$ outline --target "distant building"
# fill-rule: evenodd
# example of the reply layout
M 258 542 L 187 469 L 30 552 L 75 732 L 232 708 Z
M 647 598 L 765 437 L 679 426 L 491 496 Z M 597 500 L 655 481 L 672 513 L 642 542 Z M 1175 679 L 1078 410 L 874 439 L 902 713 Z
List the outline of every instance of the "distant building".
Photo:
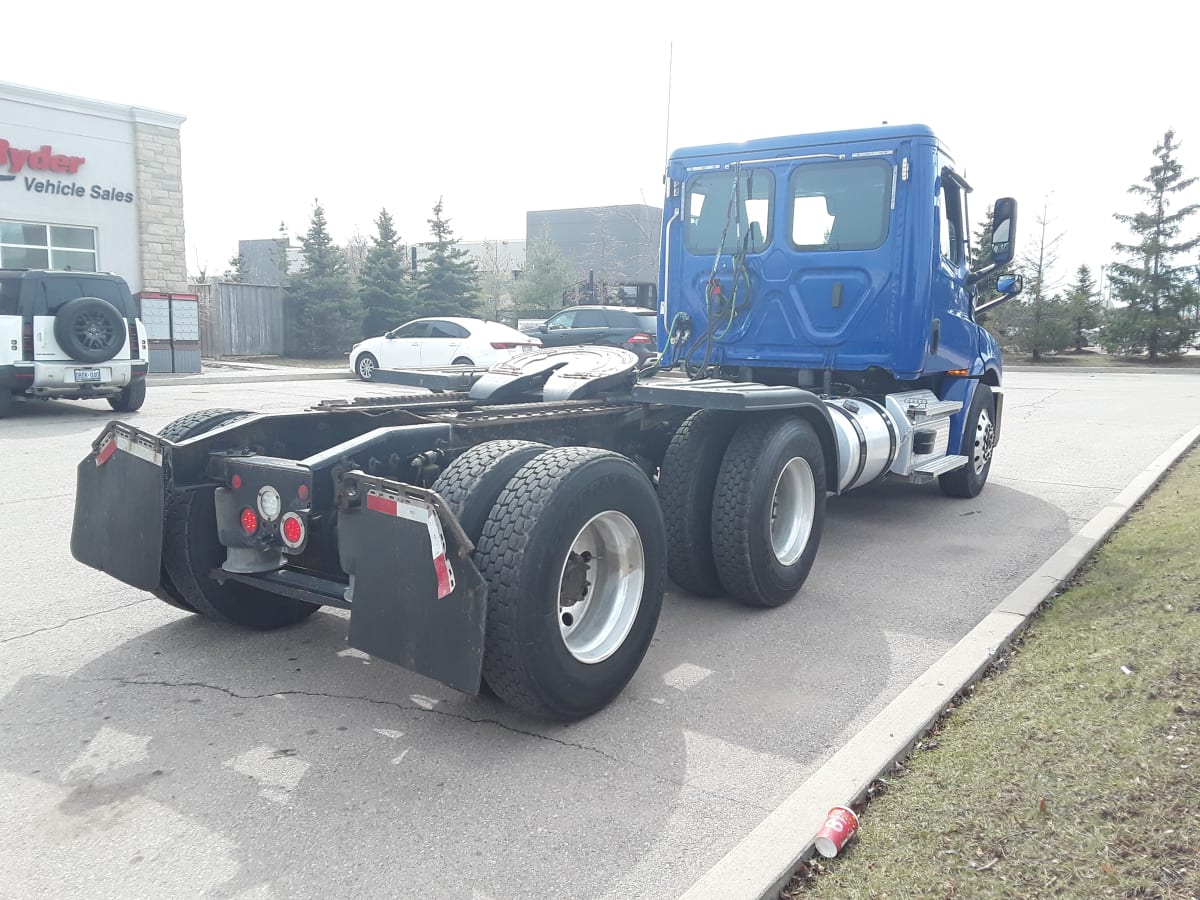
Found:
M 662 210 L 656 207 L 639 204 L 527 212 L 527 241 L 532 241 L 546 231 L 580 275 L 580 281 L 570 302 L 604 302 L 631 305 L 652 306 L 656 303 Z
M 238 254 L 243 259 L 246 283 L 265 285 L 281 285 L 287 276 L 296 272 L 303 264 L 303 248 L 290 245 L 283 237 L 270 239 L 244 240 L 238 241 Z

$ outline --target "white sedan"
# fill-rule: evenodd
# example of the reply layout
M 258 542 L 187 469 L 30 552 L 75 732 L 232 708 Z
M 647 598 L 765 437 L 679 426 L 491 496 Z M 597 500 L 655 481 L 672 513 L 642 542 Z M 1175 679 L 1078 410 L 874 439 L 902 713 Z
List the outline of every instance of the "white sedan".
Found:
M 354 345 L 349 353 L 350 369 L 364 381 L 372 381 L 378 368 L 393 369 L 424 368 L 456 365 L 489 367 L 512 356 L 538 348 L 542 344 L 539 340 L 500 323 L 462 317 L 421 318 L 407 323 L 381 336 L 367 339 Z

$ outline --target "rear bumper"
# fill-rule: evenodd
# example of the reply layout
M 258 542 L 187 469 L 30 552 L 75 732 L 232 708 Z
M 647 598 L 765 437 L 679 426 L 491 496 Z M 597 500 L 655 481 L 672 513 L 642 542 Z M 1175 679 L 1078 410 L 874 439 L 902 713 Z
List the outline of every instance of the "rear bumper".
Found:
M 136 380 L 145 378 L 148 370 L 148 362 L 144 360 L 110 360 L 103 363 L 90 365 L 73 361 L 44 361 L 22 362 L 0 368 L 0 384 L 8 383 L 10 387 L 35 396 L 88 397 L 101 397 L 115 395 Z M 99 370 L 101 379 L 96 382 L 75 382 L 77 370 Z

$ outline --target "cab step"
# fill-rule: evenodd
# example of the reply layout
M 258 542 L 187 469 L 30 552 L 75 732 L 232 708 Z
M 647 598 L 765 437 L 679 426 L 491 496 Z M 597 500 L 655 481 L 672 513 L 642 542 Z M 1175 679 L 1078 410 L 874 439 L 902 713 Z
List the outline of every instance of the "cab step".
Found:
M 960 468 L 967 464 L 969 458 L 964 455 L 947 455 L 935 459 L 918 463 L 913 469 L 910 476 L 912 483 L 926 483 L 939 476 Z

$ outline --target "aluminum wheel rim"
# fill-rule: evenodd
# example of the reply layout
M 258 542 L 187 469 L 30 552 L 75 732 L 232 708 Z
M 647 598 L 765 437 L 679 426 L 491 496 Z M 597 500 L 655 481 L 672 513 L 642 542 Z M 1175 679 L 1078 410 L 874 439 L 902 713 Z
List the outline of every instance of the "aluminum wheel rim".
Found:
M 358 367 L 360 376 L 365 379 L 369 379 L 372 377 L 375 366 L 370 357 L 365 356 L 359 360 Z
M 800 559 L 808 543 L 815 515 L 816 497 L 815 481 L 809 463 L 801 457 L 794 457 L 785 465 L 776 482 L 771 505 L 770 534 L 773 553 L 781 565 L 790 566 Z
M 567 651 L 580 663 L 595 664 L 608 658 L 620 648 L 631 631 L 639 609 L 645 581 L 645 555 L 640 533 L 631 519 L 621 512 L 611 510 L 600 513 L 588 521 L 574 538 L 560 571 L 557 614 L 560 633 Z
M 995 433 L 993 424 L 989 413 L 986 409 L 982 409 L 979 414 L 972 454 L 972 461 L 975 474 L 979 476 L 990 461 L 993 452 Z
M 106 317 L 98 313 L 80 316 L 76 319 L 74 333 L 79 342 L 89 350 L 97 351 L 106 349 L 112 342 L 114 337 L 114 329 Z

